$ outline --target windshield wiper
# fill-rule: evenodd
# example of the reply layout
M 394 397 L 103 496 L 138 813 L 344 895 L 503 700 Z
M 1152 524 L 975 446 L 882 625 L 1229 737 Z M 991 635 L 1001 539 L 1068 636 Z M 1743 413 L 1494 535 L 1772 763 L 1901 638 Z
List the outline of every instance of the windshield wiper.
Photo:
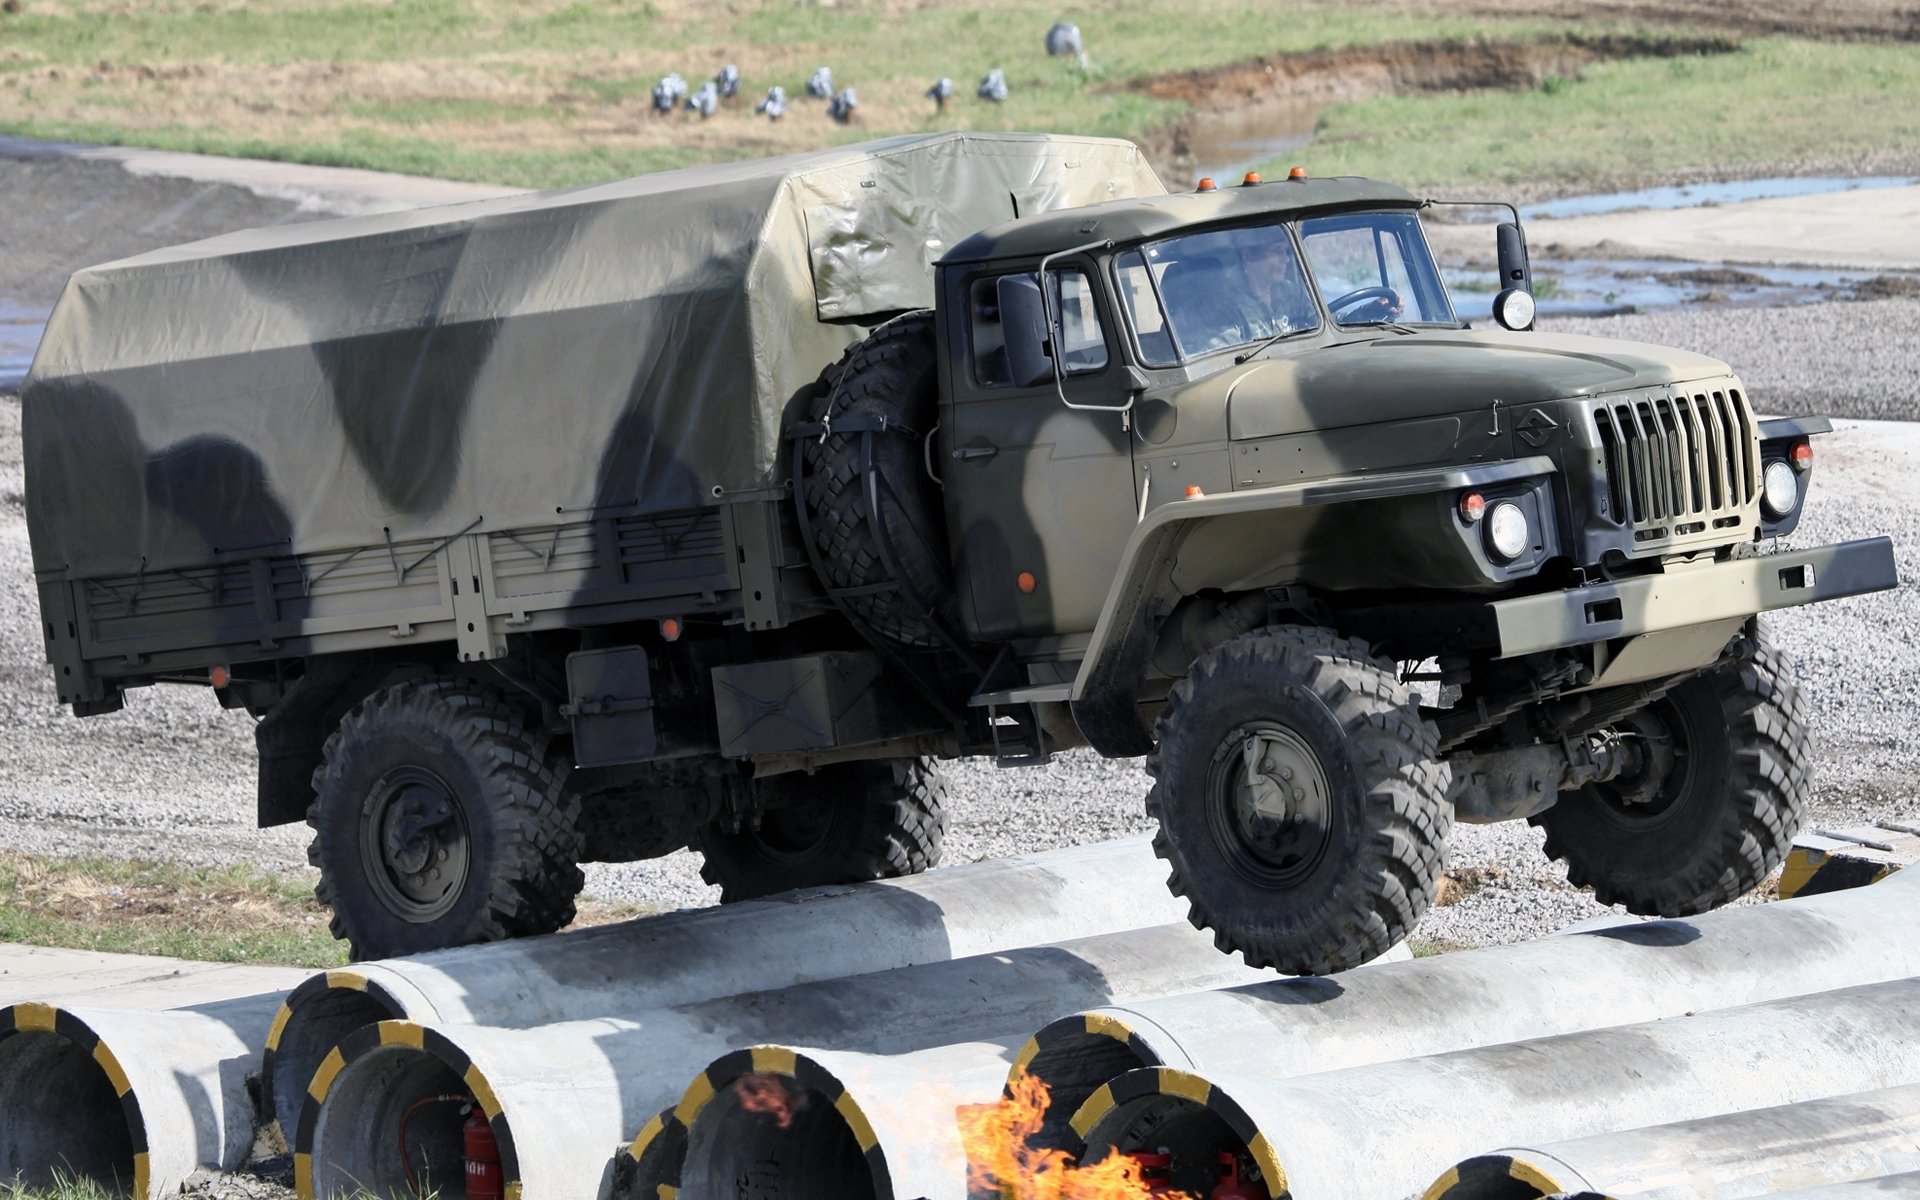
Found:
M 1366 327 L 1376 327 L 1390 330 L 1399 334 L 1410 335 L 1420 332 L 1415 329 L 1391 320 L 1375 320 L 1371 321 L 1353 322 L 1345 327 L 1351 328 Z
M 1304 329 L 1289 329 L 1274 334 L 1263 340 L 1252 348 L 1236 356 L 1233 360 L 1235 365 L 1243 364 L 1281 340 L 1310 330 Z

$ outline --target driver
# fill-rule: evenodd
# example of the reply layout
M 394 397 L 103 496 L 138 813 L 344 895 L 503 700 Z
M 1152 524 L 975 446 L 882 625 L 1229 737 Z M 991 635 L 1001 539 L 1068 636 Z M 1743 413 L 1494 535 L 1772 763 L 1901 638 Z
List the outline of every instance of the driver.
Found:
M 1319 311 L 1305 282 L 1291 243 L 1281 232 L 1255 241 L 1245 253 L 1245 265 L 1251 281 L 1252 295 L 1268 316 L 1274 333 L 1292 333 L 1316 327 L 1320 321 Z

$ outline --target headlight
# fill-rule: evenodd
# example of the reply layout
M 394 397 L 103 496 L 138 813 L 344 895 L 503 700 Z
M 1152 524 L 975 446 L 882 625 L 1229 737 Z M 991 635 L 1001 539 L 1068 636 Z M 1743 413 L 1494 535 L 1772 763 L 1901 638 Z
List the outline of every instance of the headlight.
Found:
M 1530 538 L 1527 519 L 1520 506 L 1510 501 L 1504 501 L 1493 505 L 1486 519 L 1488 545 L 1494 554 L 1504 561 L 1510 561 L 1520 556 L 1527 548 Z
M 1798 498 L 1798 481 L 1794 471 L 1787 462 L 1777 460 L 1768 464 L 1764 474 L 1764 485 L 1762 495 L 1762 505 L 1768 516 L 1778 519 L 1790 515 L 1796 506 Z
M 1535 319 L 1536 308 L 1533 296 L 1526 291 L 1516 288 L 1508 288 L 1497 294 L 1492 304 L 1492 315 L 1503 328 L 1513 331 L 1523 331 L 1531 328 Z

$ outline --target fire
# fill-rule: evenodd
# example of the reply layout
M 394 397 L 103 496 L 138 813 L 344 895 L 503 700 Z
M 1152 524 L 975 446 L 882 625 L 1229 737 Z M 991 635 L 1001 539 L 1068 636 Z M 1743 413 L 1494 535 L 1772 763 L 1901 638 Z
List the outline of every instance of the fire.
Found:
M 975 1195 L 997 1196 L 1002 1200 L 1195 1200 L 1189 1193 L 1154 1189 L 1137 1160 L 1125 1154 L 1113 1154 L 1091 1166 L 1079 1167 L 1065 1151 L 1035 1147 L 1032 1142 L 1042 1125 L 1050 1100 L 1050 1089 L 1044 1081 L 1028 1074 L 1011 1084 L 1012 1095 L 992 1105 L 979 1105 L 960 1111 L 960 1129 L 969 1164 L 969 1191 Z
M 782 1130 L 789 1129 L 798 1106 L 779 1076 L 765 1073 L 749 1073 L 739 1077 L 733 1085 L 736 1098 L 743 1111 L 770 1114 Z

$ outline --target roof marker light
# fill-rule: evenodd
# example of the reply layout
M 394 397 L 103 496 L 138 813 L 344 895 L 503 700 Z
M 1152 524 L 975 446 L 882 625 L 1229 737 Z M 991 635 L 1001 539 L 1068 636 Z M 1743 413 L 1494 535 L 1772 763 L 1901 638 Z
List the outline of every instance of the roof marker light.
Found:
M 1242 186 L 1251 186 L 1259 184 L 1263 182 L 1262 177 L 1258 171 L 1247 171 L 1243 177 Z
M 1307 170 L 1302 166 L 1295 165 L 1290 168 L 1288 175 L 1289 180 L 1302 181 L 1307 178 Z
M 1216 190 L 1216 185 L 1214 180 L 1210 177 L 1203 177 L 1198 182 L 1196 191 L 1203 192 L 1210 192 Z

